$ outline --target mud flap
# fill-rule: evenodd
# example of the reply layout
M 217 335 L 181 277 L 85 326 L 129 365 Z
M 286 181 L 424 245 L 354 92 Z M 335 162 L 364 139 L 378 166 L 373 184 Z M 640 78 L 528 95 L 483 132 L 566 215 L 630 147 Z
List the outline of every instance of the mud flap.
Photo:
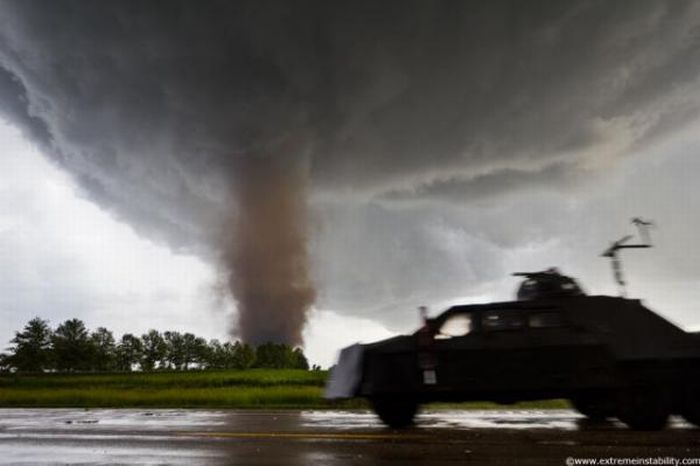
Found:
M 338 362 L 332 369 L 327 383 L 325 389 L 324 398 L 329 399 L 340 399 L 355 397 L 362 379 L 362 367 L 363 345 L 356 344 L 345 348 L 341 351 Z

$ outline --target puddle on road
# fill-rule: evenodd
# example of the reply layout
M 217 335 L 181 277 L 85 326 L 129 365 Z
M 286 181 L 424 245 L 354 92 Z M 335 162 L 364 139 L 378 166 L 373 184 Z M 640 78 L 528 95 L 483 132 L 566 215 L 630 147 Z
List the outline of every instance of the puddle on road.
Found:
M 159 410 L 117 409 L 78 409 L 2 409 L 0 419 L 0 429 L 6 432 L 21 430 L 33 431 L 54 430 L 74 430 L 80 428 L 90 428 L 94 430 L 161 430 L 184 429 L 202 426 L 214 426 L 224 424 L 227 411 L 179 410 L 164 409 Z
M 56 434 L 64 434 L 72 431 L 87 430 L 96 433 L 103 431 L 116 435 L 122 432 L 126 435 L 135 431 L 155 433 L 195 430 L 263 431 L 324 430 L 346 431 L 351 430 L 384 430 L 384 426 L 373 413 L 366 411 L 278 411 L 196 410 L 163 409 L 159 410 L 115 409 L 94 409 L 86 410 L 64 409 L 1 409 L 0 430 L 6 434 L 14 432 L 43 432 L 50 431 Z M 542 429 L 579 430 L 586 419 L 572 410 L 494 410 L 467 411 L 440 410 L 422 412 L 417 419 L 417 427 L 436 429 Z M 692 428 L 681 419 L 673 417 L 670 428 Z
M 437 429 L 472 429 L 495 428 L 522 429 L 552 429 L 573 430 L 578 428 L 578 423 L 583 417 L 569 410 L 525 411 L 495 411 L 491 410 L 477 411 L 440 411 L 421 412 L 416 421 L 418 427 Z M 354 429 L 385 429 L 372 412 L 356 413 L 351 413 L 340 411 L 310 411 L 302 413 L 302 425 L 307 428 L 322 427 L 345 430 Z
M 571 410 L 511 410 L 507 411 L 497 410 L 464 411 L 440 410 L 421 413 L 416 420 L 417 428 L 447 429 L 551 429 L 571 431 L 581 429 L 586 421 L 583 416 Z M 371 429 L 386 429 L 372 412 L 315 411 L 302 412 L 302 426 L 309 428 L 332 428 L 336 430 Z M 680 418 L 673 417 L 669 425 L 670 428 L 693 428 Z M 618 423 L 610 422 L 608 426 L 618 426 Z
M 175 448 L 171 445 L 167 448 L 161 448 L 112 445 L 107 446 L 103 445 L 99 448 L 86 448 L 83 444 L 63 445 L 58 445 L 54 443 L 34 443 L 29 449 L 26 444 L 21 443 L 13 445 L 3 445 L 0 460 L 0 464 L 15 465 L 64 464 L 102 465 L 111 464 L 156 465 L 181 465 L 210 464 L 222 456 L 220 452 L 205 449 L 181 448 Z

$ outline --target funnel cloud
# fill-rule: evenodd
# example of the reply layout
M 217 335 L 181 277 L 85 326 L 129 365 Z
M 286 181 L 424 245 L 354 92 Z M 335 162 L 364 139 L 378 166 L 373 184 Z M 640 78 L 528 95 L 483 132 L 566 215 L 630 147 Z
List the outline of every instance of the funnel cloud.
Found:
M 393 313 L 392 302 L 416 303 L 474 288 L 501 269 L 494 264 L 500 227 L 493 236 L 461 210 L 508 193 L 528 192 L 542 187 L 564 191 L 614 170 L 617 164 L 696 121 L 700 108 L 700 3 L 693 1 L 390 1 L 154 1 L 10 0 L 0 3 L 0 113 L 58 165 L 71 174 L 86 195 L 145 236 L 219 264 L 240 312 L 234 331 L 248 342 L 282 341 L 298 345 L 310 306 L 382 318 Z
M 306 321 L 306 315 L 314 300 L 315 292 L 310 279 L 307 251 L 307 175 L 299 164 L 284 164 L 273 157 L 246 157 L 237 168 L 235 197 L 238 207 L 236 214 L 232 220 L 231 234 L 225 236 L 222 246 L 224 266 L 229 272 L 229 284 L 238 305 L 239 314 L 235 332 L 245 341 L 260 344 L 272 341 L 296 345 L 303 344 L 301 332 Z

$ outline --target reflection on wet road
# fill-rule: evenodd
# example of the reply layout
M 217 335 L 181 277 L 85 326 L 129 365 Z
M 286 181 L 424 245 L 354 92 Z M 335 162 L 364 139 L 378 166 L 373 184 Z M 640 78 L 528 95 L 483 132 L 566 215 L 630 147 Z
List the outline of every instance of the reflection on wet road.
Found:
M 655 456 L 700 457 L 700 436 L 696 430 L 676 417 L 666 431 L 647 433 L 631 432 L 619 424 L 589 425 L 578 415 L 569 410 L 525 411 L 438 411 L 422 413 L 416 428 L 400 431 L 385 428 L 371 413 L 329 411 L 139 410 L 1 409 L 0 414 L 0 464 L 196 464 L 295 465 L 318 464 L 328 465 L 453 464 L 496 462 L 507 464 L 564 464 L 565 457 Z

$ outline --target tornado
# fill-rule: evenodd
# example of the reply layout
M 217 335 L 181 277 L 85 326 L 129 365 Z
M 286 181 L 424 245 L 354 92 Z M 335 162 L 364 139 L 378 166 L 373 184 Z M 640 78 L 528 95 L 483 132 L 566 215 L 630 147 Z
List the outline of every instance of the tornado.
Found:
M 307 206 L 308 172 L 298 161 L 281 160 L 269 155 L 247 157 L 238 164 L 235 179 L 234 193 L 236 212 L 230 223 L 230 236 L 223 246 L 224 254 L 223 260 L 231 293 L 237 302 L 238 318 L 232 330 L 235 336 L 248 343 L 257 345 L 269 342 L 284 343 L 294 346 L 303 345 L 302 332 L 307 319 L 307 313 L 315 299 L 315 291 L 310 279 L 307 245 L 308 210 Z

